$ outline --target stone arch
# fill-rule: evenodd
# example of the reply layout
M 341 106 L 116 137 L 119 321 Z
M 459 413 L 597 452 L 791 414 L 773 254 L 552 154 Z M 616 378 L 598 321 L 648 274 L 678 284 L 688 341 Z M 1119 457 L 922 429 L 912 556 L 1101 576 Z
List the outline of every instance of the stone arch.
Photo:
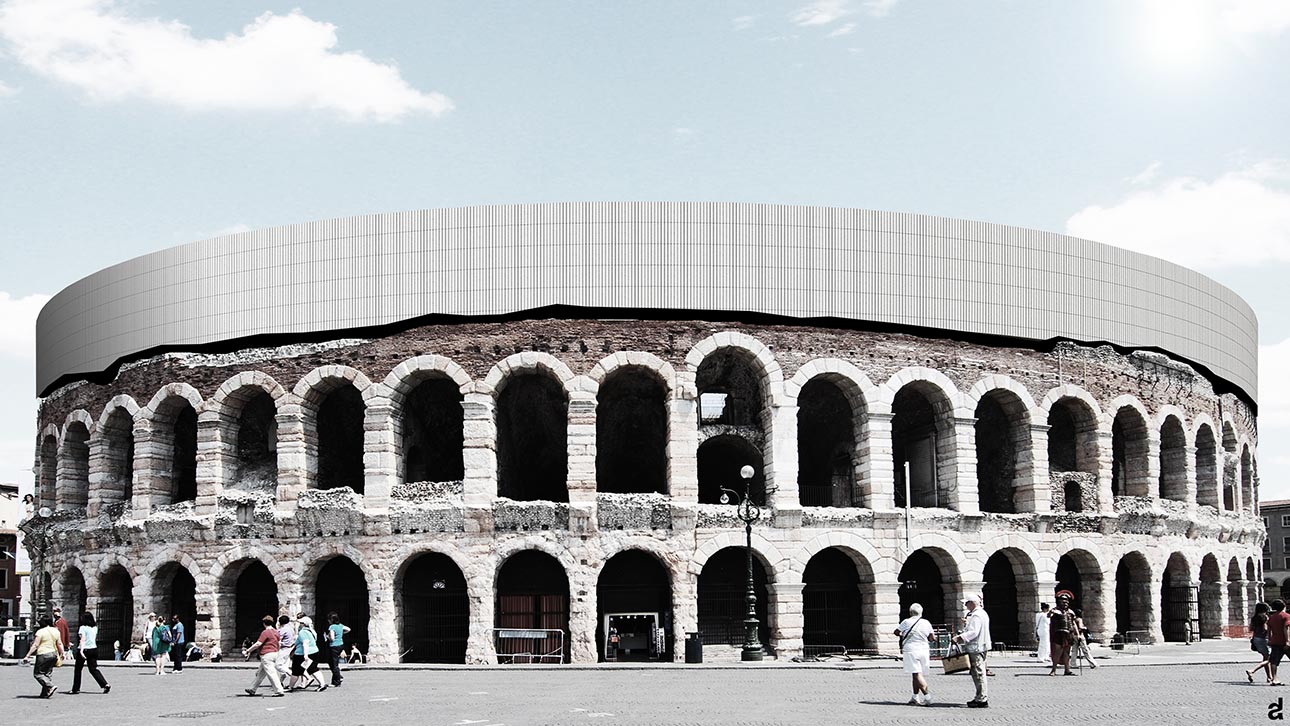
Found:
M 771 350 L 760 341 L 752 336 L 734 331 L 725 331 L 711 335 L 695 343 L 687 353 L 685 360 L 686 371 L 684 375 L 690 385 L 696 385 L 695 380 L 704 361 L 713 354 L 725 349 L 739 350 L 752 362 L 754 369 L 759 372 L 762 380 L 764 398 L 764 408 L 768 409 L 782 403 L 783 389 L 783 371 Z
M 569 419 L 572 400 L 570 388 L 574 380 L 572 372 L 561 362 L 546 353 L 524 353 L 511 356 L 496 365 L 485 379 L 485 386 L 495 395 L 498 496 L 521 501 L 569 502 Z
M 1160 441 L 1159 454 L 1159 491 L 1161 499 L 1188 502 L 1189 475 L 1190 463 L 1188 453 L 1191 446 L 1188 436 L 1183 412 L 1175 406 L 1163 406 L 1159 414 L 1157 427 Z
M 1033 644 L 1033 614 L 1038 611 L 1039 595 L 1036 559 L 1024 549 L 1012 545 L 996 549 L 986 558 L 981 575 L 983 604 L 990 614 L 992 623 L 998 622 L 997 631 L 992 627 L 992 641 L 1019 646 Z
M 954 544 L 947 542 L 948 538 L 939 535 L 929 536 L 925 534 L 914 539 L 934 543 L 921 546 L 922 542 L 912 541 L 908 555 L 903 559 L 897 578 L 900 613 L 907 613 L 913 603 L 920 603 L 924 609 L 924 617 L 935 626 L 949 625 L 958 612 L 963 590 L 961 574 L 962 551 Z
M 542 352 L 527 351 L 513 354 L 496 363 L 476 388 L 480 393 L 489 393 L 496 397 L 517 374 L 540 372 L 553 378 L 564 388 L 566 397 L 571 393 L 570 388 L 576 377 L 566 364 L 550 354 Z
M 1255 482 L 1253 458 L 1249 443 L 1243 441 L 1241 444 L 1239 465 L 1242 509 L 1246 513 L 1252 515 L 1256 512 Z
M 973 416 L 961 404 L 961 395 L 950 379 L 938 371 L 929 368 L 911 367 L 897 372 L 879 390 L 879 401 L 892 412 L 892 454 L 895 477 L 894 502 L 895 507 L 905 507 L 905 462 L 909 463 L 909 488 L 913 506 L 959 509 L 962 504 L 958 487 L 957 420 Z
M 540 638 L 499 640 L 497 648 L 498 659 L 518 663 L 517 654 L 532 653 L 558 656 L 559 662 L 567 661 L 571 653 L 571 625 L 575 604 L 571 596 L 576 587 L 585 590 L 586 584 L 576 581 L 568 564 L 550 550 L 558 548 L 540 546 L 540 541 L 527 538 L 519 542 L 513 542 L 506 553 L 498 553 L 493 579 L 496 595 L 494 627 L 505 628 L 561 630 L 564 634 L 563 639 L 553 634 Z
M 290 399 L 287 390 L 269 375 L 259 371 L 246 371 L 228 378 L 206 402 L 203 419 L 212 429 L 218 460 L 220 486 L 267 485 L 270 490 L 276 489 L 278 478 L 277 450 L 278 446 L 277 416 L 284 412 L 284 405 Z
M 720 549 L 706 558 L 698 573 L 697 580 L 698 628 L 704 643 L 737 648 L 745 642 L 745 630 L 748 550 L 744 546 L 733 546 Z M 775 573 L 754 550 L 753 575 L 756 617 L 758 622 L 758 640 L 764 646 L 771 644 L 771 634 L 775 624 L 771 596 Z
M 1149 559 L 1139 550 L 1130 550 L 1119 559 L 1116 571 L 1116 630 L 1130 641 L 1145 642 L 1154 642 L 1159 625 L 1156 614 L 1156 605 L 1151 601 L 1153 576 Z
M 1172 552 L 1169 557 L 1166 565 L 1163 569 L 1160 599 L 1161 627 L 1164 640 L 1174 642 L 1190 642 L 1199 637 L 1198 597 L 1192 577 L 1192 568 L 1186 556 L 1180 552 Z
M 1032 433 L 1034 400 L 1022 385 L 1007 376 L 991 375 L 976 383 L 966 396 L 966 403 L 974 408 L 977 484 L 980 510 L 986 512 L 1016 513 L 1034 505 L 1019 499 L 1033 480 Z
M 1099 497 L 1098 479 L 1101 456 L 1100 446 L 1102 411 L 1095 398 L 1085 390 L 1072 384 L 1064 384 L 1049 390 L 1038 405 L 1036 420 L 1041 420 L 1048 425 L 1048 459 L 1050 487 L 1053 492 L 1062 491 L 1063 508 L 1067 511 L 1096 510 Z
M 186 383 L 169 383 L 160 389 L 140 414 L 145 427 L 145 437 L 136 437 L 144 463 L 139 472 L 150 493 L 149 503 L 154 506 L 195 500 L 197 496 L 197 452 L 198 426 L 197 411 L 203 406 L 203 399 L 196 389 Z
M 107 646 L 120 640 L 123 648 L 128 648 L 137 636 L 135 632 L 134 576 L 124 557 L 110 555 L 100 560 L 100 568 L 96 577 L 96 619 L 99 629 L 99 640 Z
M 803 642 L 805 654 L 809 656 L 813 648 L 822 651 L 836 651 L 839 646 L 849 651 L 875 652 L 883 631 L 878 612 L 878 579 L 875 573 L 875 564 L 881 561 L 872 545 L 856 537 L 844 537 L 845 543 L 833 543 L 830 536 L 826 535 L 809 542 L 801 551 L 801 571 L 796 571 L 799 562 L 794 562 L 794 579 L 801 581 L 803 610 Z
M 1239 441 L 1236 434 L 1235 425 L 1230 415 L 1226 413 L 1222 416 L 1221 437 L 1222 452 L 1221 457 L 1222 466 L 1221 473 L 1223 493 L 1222 510 L 1228 512 L 1237 512 L 1240 508 L 1239 453 Z
M 221 646 L 230 649 L 237 648 L 248 637 L 255 637 L 260 631 L 262 618 L 267 615 L 276 616 L 285 610 L 280 578 L 275 570 L 280 570 L 278 563 L 262 559 L 238 548 L 240 556 L 233 558 L 226 552 L 219 560 L 231 560 L 217 563 L 217 570 L 213 566 L 211 579 L 215 582 L 214 595 L 215 610 L 219 617 Z
M 474 597 L 458 552 L 452 547 L 423 545 L 411 548 L 411 554 L 394 561 L 399 562 L 393 582 L 396 601 L 395 626 L 400 638 L 399 650 L 405 662 L 466 663 L 471 625 L 471 604 Z
M 672 660 L 673 620 L 676 586 L 674 574 L 668 566 L 668 559 L 657 552 L 655 547 L 640 548 L 627 546 L 605 556 L 596 578 L 597 623 L 596 628 L 597 649 L 602 660 L 648 660 L 652 654 L 660 660 Z M 649 629 L 635 627 L 636 622 L 664 628 L 663 649 L 655 654 L 655 646 L 648 642 Z M 616 646 L 608 636 L 617 628 L 619 633 L 629 633 Z M 644 613 L 644 616 L 631 615 L 616 619 L 612 617 L 614 613 Z
M 1199 622 L 1199 638 L 1214 638 L 1222 636 L 1224 620 L 1224 584 L 1222 574 L 1218 560 L 1214 553 L 1208 552 L 1203 555 L 1200 569 L 1198 618 Z
M 1112 435 L 1112 491 L 1114 496 L 1150 496 L 1152 488 L 1150 458 L 1152 436 L 1147 422 L 1151 420 L 1141 402 L 1131 395 L 1124 394 L 1114 400 L 1108 410 L 1114 412 L 1111 425 Z
M 673 394 L 672 384 L 656 368 L 631 364 L 615 364 L 596 381 L 598 386 L 595 422 L 596 428 L 596 473 L 597 491 L 611 493 L 666 493 L 670 492 L 668 459 L 672 430 L 668 401 Z
M 474 392 L 475 383 L 462 367 L 447 357 L 429 354 L 412 357 L 398 364 L 384 379 L 383 386 L 389 393 L 390 406 L 379 413 L 378 429 L 393 431 L 396 476 L 399 481 L 450 481 L 463 478 L 464 414 L 462 406 L 466 394 Z
M 1194 469 L 1196 477 L 1197 499 L 1198 504 L 1214 507 L 1221 510 L 1222 498 L 1220 483 L 1220 462 L 1218 441 L 1215 435 L 1215 426 L 1207 414 L 1200 414 L 1193 423 L 1194 427 L 1191 438 L 1195 445 Z
M 1052 595 L 1061 590 L 1067 590 L 1075 594 L 1073 606 L 1082 611 L 1085 624 L 1090 631 L 1092 640 L 1108 640 L 1110 635 L 1107 630 L 1106 615 L 1107 595 L 1105 585 L 1107 568 L 1103 556 L 1096 544 L 1081 538 L 1063 543 L 1056 563 L 1055 576 L 1056 585 Z
M 36 501 L 39 508 L 47 508 L 52 511 L 57 507 L 57 464 L 62 432 L 58 425 L 52 423 L 45 426 L 38 437 L 36 464 Z
M 876 389 L 866 376 L 853 365 L 839 359 L 826 358 L 812 360 L 803 366 L 785 386 L 785 399 L 798 407 L 798 490 L 800 503 L 804 506 L 872 507 L 865 494 L 871 491 L 868 438 L 869 434 L 868 398 Z
M 710 558 L 717 552 L 725 548 L 746 546 L 745 534 L 734 531 L 719 533 L 707 539 L 695 551 L 689 565 L 689 573 L 698 576 Z M 754 558 L 766 568 L 771 581 L 778 581 L 779 574 L 788 570 L 789 565 L 786 557 L 776 545 L 754 529 L 752 536 L 752 546 Z
M 58 509 L 84 509 L 88 503 L 90 460 L 90 441 L 97 423 L 85 409 L 77 409 L 67 414 L 60 437 L 56 479 L 56 501 Z
M 133 483 L 135 467 L 135 426 L 142 410 L 129 395 L 116 395 L 105 405 L 98 419 L 90 441 L 89 514 L 94 517 L 100 507 L 130 501 L 133 494 Z
M 184 626 L 187 643 L 197 640 L 196 618 L 199 593 L 210 591 L 199 586 L 197 576 L 202 574 L 202 570 L 198 569 L 190 556 L 183 552 L 171 553 L 163 552 L 161 557 L 153 559 L 165 559 L 160 565 L 150 569 L 150 601 L 160 620 L 169 623 L 172 615 L 177 615 Z M 206 639 L 209 635 L 204 633 L 201 639 Z
M 54 591 L 55 604 L 61 605 L 70 632 L 75 632 L 79 626 L 82 613 L 86 611 L 88 606 L 88 591 L 87 582 L 82 569 L 75 564 L 70 564 L 62 567 L 58 578 L 58 588 Z
M 292 393 L 300 403 L 305 445 L 305 476 L 307 489 L 326 489 L 348 487 L 360 495 L 365 492 L 364 433 L 369 404 L 383 392 L 383 386 L 378 390 L 363 373 L 351 367 L 339 365 L 324 365 L 309 371 L 294 387 Z
M 677 372 L 671 364 L 652 354 L 643 352 L 630 352 L 621 351 L 612 353 L 598 361 L 587 374 L 587 378 L 599 388 L 608 376 L 620 368 L 633 367 L 649 370 L 664 384 L 670 396 L 676 396 L 680 392 Z

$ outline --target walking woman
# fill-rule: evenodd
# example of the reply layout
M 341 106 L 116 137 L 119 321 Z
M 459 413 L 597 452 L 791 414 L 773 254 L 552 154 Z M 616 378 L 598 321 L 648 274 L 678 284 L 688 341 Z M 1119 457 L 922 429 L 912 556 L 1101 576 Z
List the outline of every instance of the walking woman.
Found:
M 1272 681 L 1270 665 L 1270 651 L 1267 628 L 1269 607 L 1265 602 L 1260 602 L 1255 605 L 1254 613 L 1249 622 L 1251 650 L 1259 654 L 1261 658 L 1261 662 L 1253 668 L 1245 671 L 1249 683 L 1253 684 L 1253 674 L 1258 671 L 1264 671 L 1268 684 Z
M 169 654 L 173 637 L 169 628 L 159 617 L 150 632 L 150 646 L 152 658 L 155 665 L 155 675 L 164 675 L 164 664 Z
M 1090 667 L 1094 669 L 1098 667 L 1092 657 L 1088 642 L 1089 633 L 1082 617 L 1082 610 L 1077 608 L 1073 610 L 1075 617 L 1075 622 L 1073 654 L 1076 665 L 1082 665 L 1082 661 L 1087 661 Z
M 74 652 L 75 660 L 75 667 L 71 694 L 76 694 L 80 692 L 83 670 L 88 667 L 89 672 L 105 695 L 112 689 L 98 667 L 97 628 L 93 614 L 87 611 L 82 613 L 78 630 L 78 643 Z
M 909 617 L 901 622 L 894 632 L 900 639 L 900 645 L 903 655 L 905 672 L 911 674 L 912 682 L 912 694 L 908 703 L 912 705 L 928 706 L 931 702 L 928 685 L 926 678 L 930 670 L 930 651 L 929 642 L 933 636 L 933 627 L 922 617 L 923 609 L 919 603 L 913 603 L 909 609 Z
M 317 634 L 314 629 L 312 619 L 307 616 L 303 616 L 298 619 L 299 626 L 296 633 L 295 645 L 291 658 L 292 665 L 291 672 L 292 676 L 288 687 L 292 690 L 301 690 L 307 688 L 311 683 L 319 686 L 319 691 L 327 690 L 328 685 L 320 680 L 317 675 L 318 667 L 318 662 L 315 656 L 318 654 Z M 306 659 L 310 660 L 307 669 L 304 663 Z
M 52 671 L 56 666 L 61 665 L 64 655 L 64 648 L 58 631 L 53 625 L 53 618 L 47 615 L 41 617 L 39 623 L 42 627 L 36 632 L 32 645 L 23 660 L 25 663 L 35 657 L 33 676 L 42 686 L 40 698 L 50 698 L 57 689 L 52 683 Z

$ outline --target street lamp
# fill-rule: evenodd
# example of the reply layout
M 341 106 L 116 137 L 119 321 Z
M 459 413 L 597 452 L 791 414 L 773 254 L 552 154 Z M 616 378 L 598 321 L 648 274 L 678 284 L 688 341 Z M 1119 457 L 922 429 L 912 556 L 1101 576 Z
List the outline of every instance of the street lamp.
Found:
M 733 499 L 738 501 L 736 517 L 745 524 L 747 563 L 746 601 L 747 609 L 744 621 L 745 632 L 741 655 L 741 661 L 763 661 L 763 652 L 758 633 L 759 623 L 756 612 L 756 598 L 753 575 L 753 558 L 751 542 L 752 524 L 761 518 L 761 508 L 751 501 L 750 489 L 755 470 L 751 465 L 745 465 L 739 471 L 744 483 L 744 492 L 741 499 L 736 491 L 721 487 L 722 494 L 719 501 L 723 504 L 728 504 Z

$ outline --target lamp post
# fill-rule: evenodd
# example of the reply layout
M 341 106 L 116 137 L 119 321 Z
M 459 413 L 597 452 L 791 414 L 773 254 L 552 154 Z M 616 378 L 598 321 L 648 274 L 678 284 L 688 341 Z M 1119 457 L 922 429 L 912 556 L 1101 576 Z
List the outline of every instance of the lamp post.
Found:
M 736 491 L 722 487 L 721 503 L 726 504 L 733 499 L 738 500 L 736 517 L 745 524 L 747 563 L 746 599 L 747 609 L 744 621 L 745 631 L 741 655 L 741 661 L 763 661 L 763 652 L 758 633 L 759 623 L 756 612 L 756 597 L 753 575 L 753 557 L 751 543 L 752 524 L 761 518 L 761 508 L 750 500 L 750 485 L 755 472 L 753 466 L 746 465 L 739 471 L 744 483 L 744 491 L 741 499 Z

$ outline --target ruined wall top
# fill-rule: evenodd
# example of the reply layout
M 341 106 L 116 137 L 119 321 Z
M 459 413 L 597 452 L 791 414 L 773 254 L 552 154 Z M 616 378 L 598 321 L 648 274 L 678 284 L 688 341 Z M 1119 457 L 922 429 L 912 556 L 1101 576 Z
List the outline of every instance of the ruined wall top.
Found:
M 70 380 L 98 374 L 149 351 L 191 348 L 260 335 L 296 335 L 388 325 L 428 315 L 496 316 L 556 305 L 597 310 L 750 312 L 799 319 L 829 318 L 1039 341 L 1061 338 L 1164 351 L 1202 367 L 1254 400 L 1257 395 L 1257 319 L 1241 297 L 1203 275 L 1162 260 L 1065 235 L 923 215 L 802 206 L 687 203 L 568 203 L 443 209 L 353 217 L 240 233 L 163 250 L 101 270 L 65 288 L 43 308 L 37 324 L 37 387 L 39 396 Z

